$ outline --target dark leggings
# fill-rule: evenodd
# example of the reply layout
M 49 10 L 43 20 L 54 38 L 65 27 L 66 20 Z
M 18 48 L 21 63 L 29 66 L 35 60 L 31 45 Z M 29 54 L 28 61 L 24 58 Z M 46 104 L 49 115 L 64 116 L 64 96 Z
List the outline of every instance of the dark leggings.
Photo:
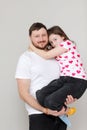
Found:
M 71 95 L 75 98 L 79 99 L 83 94 L 85 91 L 87 87 L 87 80 L 80 79 L 66 76 L 62 76 L 58 79 L 56 79 L 51 82 L 46 86 L 36 92 L 36 96 L 38 101 L 41 105 L 51 109 L 53 110 L 57 110 L 59 111 L 61 110 L 64 105 L 65 107 L 64 103 L 66 100 L 67 95 Z
M 29 118 L 29 130 L 66 130 L 67 126 L 66 125 L 62 120 L 57 117 L 51 116 L 52 115 L 38 114 L 32 114 L 34 115 L 30 115 Z

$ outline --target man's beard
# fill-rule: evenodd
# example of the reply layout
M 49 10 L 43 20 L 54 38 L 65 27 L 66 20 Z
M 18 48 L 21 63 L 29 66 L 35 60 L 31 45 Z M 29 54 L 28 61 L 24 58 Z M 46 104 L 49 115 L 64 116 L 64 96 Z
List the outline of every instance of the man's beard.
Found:
M 35 45 L 32 41 L 32 43 L 35 47 L 39 49 L 44 50 L 48 44 L 48 42 L 45 46 L 41 47 L 37 45 Z M 43 42 L 38 42 L 41 43 Z

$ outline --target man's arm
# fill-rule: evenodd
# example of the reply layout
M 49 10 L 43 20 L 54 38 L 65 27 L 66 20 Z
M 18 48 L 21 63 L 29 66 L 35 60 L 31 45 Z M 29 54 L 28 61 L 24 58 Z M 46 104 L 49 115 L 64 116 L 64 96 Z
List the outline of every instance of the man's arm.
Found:
M 43 108 L 37 101 L 30 93 L 29 91 L 30 81 L 29 79 L 17 79 L 18 88 L 19 94 L 21 99 L 32 107 L 38 110 L 43 111 L 44 111 Z
M 65 110 L 66 109 L 63 109 L 60 111 L 59 112 L 55 110 L 55 111 L 44 107 L 40 105 L 36 99 L 31 95 L 29 91 L 30 81 L 29 79 L 17 79 L 18 88 L 19 94 L 21 99 L 35 109 L 36 109 L 43 112 L 44 113 L 49 115 L 58 116 L 66 113 Z
M 26 79 L 17 79 L 18 88 L 19 94 L 21 99 L 32 107 L 38 110 L 43 112 L 43 113 L 55 116 L 61 115 L 59 114 L 63 113 L 63 109 L 61 112 L 54 111 L 46 108 L 40 105 L 37 101 L 29 92 L 30 80 Z

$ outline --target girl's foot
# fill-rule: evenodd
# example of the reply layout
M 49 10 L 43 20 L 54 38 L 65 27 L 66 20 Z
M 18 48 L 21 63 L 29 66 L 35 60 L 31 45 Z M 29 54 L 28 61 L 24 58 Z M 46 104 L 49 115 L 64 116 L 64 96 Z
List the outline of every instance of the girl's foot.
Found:
M 73 115 L 76 111 L 76 108 L 72 107 L 68 107 L 66 111 L 66 115 L 69 116 Z

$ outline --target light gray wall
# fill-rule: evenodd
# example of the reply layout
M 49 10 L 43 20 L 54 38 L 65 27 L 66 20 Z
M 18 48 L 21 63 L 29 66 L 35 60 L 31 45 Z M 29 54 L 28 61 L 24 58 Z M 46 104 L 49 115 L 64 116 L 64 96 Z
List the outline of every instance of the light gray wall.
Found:
M 87 8 L 87 4 L 86 0 L 60 0 L 62 1 L 56 0 L 4 0 L 0 0 L 0 130 L 28 130 L 28 121 L 27 112 L 25 111 L 24 104 L 20 99 L 18 93 L 17 86 L 16 82 L 14 78 L 16 66 L 19 57 L 21 53 L 27 49 L 29 41 L 28 36 L 28 29 L 30 25 L 34 22 L 38 22 L 36 21 L 42 22 L 48 26 L 46 27 L 49 27 L 53 25 L 57 25 L 61 26 L 70 37 L 72 39 L 76 41 L 81 54 L 86 68 L 87 70 L 87 55 L 86 51 L 87 45 L 87 41 L 86 37 L 87 33 L 87 28 L 86 24 L 87 22 L 87 11 L 86 6 Z M 86 120 L 87 116 L 87 91 L 82 98 L 78 101 L 72 105 L 77 107 L 77 112 L 74 116 L 70 117 L 70 119 L 72 123 L 72 127 L 67 129 L 76 130 L 86 130 L 87 128 L 87 124 Z

